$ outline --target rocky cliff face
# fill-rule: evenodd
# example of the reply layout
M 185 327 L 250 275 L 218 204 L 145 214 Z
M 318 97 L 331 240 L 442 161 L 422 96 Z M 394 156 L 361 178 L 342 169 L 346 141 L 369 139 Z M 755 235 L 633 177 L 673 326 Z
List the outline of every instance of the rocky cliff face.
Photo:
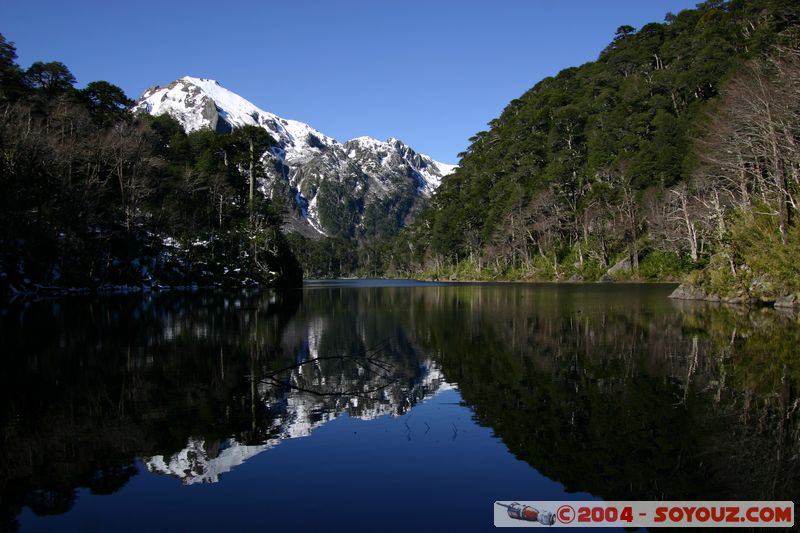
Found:
M 429 197 L 452 167 L 433 161 L 430 157 L 417 153 L 396 138 L 384 142 L 368 137 L 361 137 L 332 146 L 296 169 L 292 175 L 292 183 L 301 198 L 310 199 L 305 213 L 311 224 L 328 234 L 349 237 L 368 237 L 394 233 L 410 221 L 422 202 Z
M 263 127 L 278 143 L 265 158 L 266 174 L 260 184 L 260 190 L 271 198 L 284 197 L 293 208 L 286 222 L 288 229 L 312 236 L 337 236 L 363 238 L 392 233 L 410 221 L 414 214 L 441 182 L 442 178 L 454 170 L 455 166 L 438 162 L 426 155 L 418 153 L 397 139 L 382 141 L 369 137 L 361 137 L 341 143 L 302 122 L 285 119 L 263 110 L 214 81 L 186 76 L 162 87 L 148 89 L 134 107 L 134 111 L 157 115 L 168 114 L 181 123 L 187 132 L 208 128 L 224 134 L 244 125 Z

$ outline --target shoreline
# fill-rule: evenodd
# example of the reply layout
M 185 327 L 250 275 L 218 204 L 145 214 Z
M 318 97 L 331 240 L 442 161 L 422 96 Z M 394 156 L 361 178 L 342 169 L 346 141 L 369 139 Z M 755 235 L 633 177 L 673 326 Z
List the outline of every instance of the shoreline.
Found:
M 667 297 L 673 300 L 702 302 L 731 305 L 750 308 L 770 308 L 780 310 L 800 310 L 800 297 L 794 294 L 768 299 L 745 296 L 722 296 L 707 293 L 701 288 L 681 281 L 643 280 L 588 281 L 568 280 L 513 280 L 505 279 L 489 280 L 467 279 L 447 279 L 400 277 L 356 277 L 352 278 L 325 278 L 304 280 L 300 287 L 287 287 L 264 285 L 228 286 L 220 284 L 202 285 L 197 284 L 177 285 L 115 285 L 107 284 L 96 287 L 62 287 L 37 285 L 21 290 L 13 288 L 0 304 L 4 306 L 17 302 L 41 299 L 53 299 L 77 296 L 94 296 L 99 297 L 120 295 L 153 294 L 168 292 L 194 292 L 204 290 L 252 290 L 275 289 L 303 289 L 308 283 L 312 286 L 318 282 L 329 282 L 342 281 L 354 283 L 373 281 L 403 281 L 447 285 L 501 285 L 602 286 L 667 285 L 676 287 Z
M 237 291 L 275 289 L 302 289 L 302 287 L 287 287 L 263 285 L 244 285 L 240 286 L 222 285 L 208 285 L 190 284 L 186 285 L 103 285 L 96 287 L 71 287 L 35 286 L 31 289 L 17 290 L 11 290 L 7 297 L 0 298 L 0 307 L 8 306 L 20 302 L 76 297 L 100 297 L 134 295 L 146 295 L 170 292 L 196 292 L 210 290 L 232 290 Z
M 773 298 L 758 298 L 751 296 L 720 296 L 716 294 L 709 294 L 700 287 L 683 282 L 669 296 L 670 299 L 689 301 L 702 301 L 714 303 L 743 306 L 755 308 L 793 309 L 795 310 L 800 309 L 800 298 L 793 294 L 785 295 Z

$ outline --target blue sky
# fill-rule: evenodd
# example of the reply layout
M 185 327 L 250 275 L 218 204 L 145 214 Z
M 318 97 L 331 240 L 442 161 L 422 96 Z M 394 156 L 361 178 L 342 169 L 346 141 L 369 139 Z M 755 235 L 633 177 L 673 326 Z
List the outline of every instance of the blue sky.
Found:
M 69 67 L 81 85 L 100 79 L 119 85 L 134 99 L 152 85 L 163 85 L 183 75 L 213 78 L 265 110 L 307 123 L 341 141 L 364 134 L 383 139 L 394 136 L 441 161 L 455 163 L 471 137 L 501 112 L 505 105 L 544 77 L 595 59 L 622 23 L 638 27 L 650 21 L 662 22 L 666 13 L 694 7 L 698 0 L 453 0 L 401 1 L 365 0 L 201 1 L 74 1 L 5 0 L 0 10 L 0 32 L 16 44 L 22 67 L 38 60 L 60 60 Z

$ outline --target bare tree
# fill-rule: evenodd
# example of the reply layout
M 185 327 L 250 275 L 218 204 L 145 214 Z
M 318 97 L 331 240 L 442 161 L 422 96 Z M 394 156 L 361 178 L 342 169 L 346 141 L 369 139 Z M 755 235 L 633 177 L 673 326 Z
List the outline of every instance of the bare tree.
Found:
M 771 63 L 754 62 L 742 73 L 728 83 L 718 110 L 712 117 L 706 136 L 700 142 L 702 162 L 701 174 L 715 183 L 713 201 L 720 205 L 731 201 L 734 206 L 747 207 L 756 202 L 761 210 L 774 217 L 783 242 L 787 243 L 789 227 L 793 224 L 797 209 L 800 191 L 800 151 L 798 147 L 800 131 L 800 56 L 796 49 L 786 51 Z

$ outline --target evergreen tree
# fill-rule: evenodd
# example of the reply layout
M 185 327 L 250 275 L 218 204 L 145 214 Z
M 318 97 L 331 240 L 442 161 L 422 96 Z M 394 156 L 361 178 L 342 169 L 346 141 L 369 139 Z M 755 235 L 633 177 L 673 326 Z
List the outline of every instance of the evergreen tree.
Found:
M 62 92 L 72 89 L 76 82 L 75 78 L 69 70 L 63 63 L 55 61 L 46 63 L 38 61 L 30 66 L 25 73 L 25 77 L 32 88 L 38 89 L 46 93 L 51 94 Z
M 92 81 L 85 88 L 79 91 L 81 95 L 87 102 L 90 112 L 96 120 L 102 123 L 111 123 L 115 121 L 123 120 L 127 118 L 127 110 L 133 105 L 133 101 L 127 97 L 122 89 L 117 86 L 105 81 Z

